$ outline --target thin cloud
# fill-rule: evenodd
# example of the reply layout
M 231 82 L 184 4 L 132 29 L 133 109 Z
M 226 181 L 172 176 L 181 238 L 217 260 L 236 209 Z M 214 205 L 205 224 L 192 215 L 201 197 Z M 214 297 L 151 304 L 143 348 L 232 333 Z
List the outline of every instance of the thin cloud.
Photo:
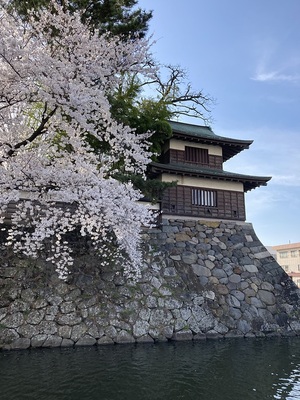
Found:
M 252 217 L 259 215 L 269 209 L 274 205 L 280 203 L 281 199 L 280 193 L 276 191 L 272 191 L 269 189 L 261 188 L 252 193 L 252 191 L 246 194 L 246 206 L 248 217 L 254 218 Z
M 300 75 L 298 74 L 283 74 L 277 71 L 272 71 L 268 72 L 260 72 L 256 73 L 256 75 L 251 78 L 252 80 L 262 82 L 287 82 L 296 83 L 300 82 Z
M 265 188 L 262 187 L 254 191 L 248 192 L 246 195 L 246 206 L 247 214 L 250 219 L 254 219 L 258 217 L 266 212 L 274 212 L 275 216 L 275 210 L 279 210 L 288 205 L 290 211 L 291 209 L 299 210 L 299 196 L 291 196 L 291 192 L 287 190 L 283 190 L 283 187 L 278 187 L 270 185 Z
M 276 83 L 285 82 L 296 84 L 300 82 L 300 76 L 299 72 L 300 62 L 300 55 L 298 49 L 290 48 L 289 43 L 286 37 L 286 40 L 262 40 L 258 46 L 259 55 L 257 60 L 255 72 L 251 79 L 260 82 L 272 82 Z
M 278 198 L 286 192 L 291 197 L 291 192 L 299 194 L 296 196 L 300 198 L 300 155 L 299 151 L 300 141 L 299 131 L 295 130 L 288 130 L 276 129 L 265 126 L 252 129 L 246 128 L 240 131 L 216 130 L 220 135 L 230 137 L 240 137 L 250 139 L 254 139 L 254 142 L 250 149 L 242 152 L 225 163 L 224 168 L 225 170 L 237 172 L 244 174 L 258 176 L 270 176 L 273 178 L 269 181 L 266 189 L 267 193 L 279 192 Z M 255 197 L 258 202 L 262 187 L 255 191 Z
M 275 184 L 284 186 L 295 187 L 299 187 L 300 189 L 300 177 L 297 175 L 273 175 L 272 178 L 272 183 Z

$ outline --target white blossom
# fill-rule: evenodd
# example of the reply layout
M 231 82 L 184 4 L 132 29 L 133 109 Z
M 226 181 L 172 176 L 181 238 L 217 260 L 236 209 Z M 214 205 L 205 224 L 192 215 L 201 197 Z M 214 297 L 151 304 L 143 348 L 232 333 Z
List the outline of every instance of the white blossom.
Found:
M 104 262 L 121 257 L 126 273 L 138 275 L 141 263 L 140 240 L 141 225 L 150 226 L 151 213 L 137 202 L 141 195 L 129 183 L 125 184 L 114 179 L 114 171 L 120 162 L 125 171 L 143 174 L 150 159 L 145 140 L 147 135 L 137 135 L 130 127 L 117 123 L 111 116 L 108 96 L 118 84 L 124 72 L 138 73 L 150 76 L 154 71 L 148 66 L 149 44 L 146 40 L 134 40 L 127 42 L 93 32 L 80 22 L 80 13 L 69 14 L 54 2 L 55 13 L 42 9 L 37 18 L 32 17 L 31 22 L 23 23 L 17 16 L 1 11 L 0 60 L 0 210 L 2 218 L 8 205 L 16 202 L 16 209 L 12 216 L 7 238 L 8 245 L 30 257 L 37 257 L 47 251 L 47 260 L 54 262 L 61 278 L 67 278 L 73 260 L 71 250 L 66 240 L 66 234 L 77 231 L 83 236 L 88 236 Z M 95 151 L 88 143 L 87 136 L 91 135 L 101 143 L 106 143 L 106 150 Z M 120 249 L 116 252 L 111 242 L 112 238 Z

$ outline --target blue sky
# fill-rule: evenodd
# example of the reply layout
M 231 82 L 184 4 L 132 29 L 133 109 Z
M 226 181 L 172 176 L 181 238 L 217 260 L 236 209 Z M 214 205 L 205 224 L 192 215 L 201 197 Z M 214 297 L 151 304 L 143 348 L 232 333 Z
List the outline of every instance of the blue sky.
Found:
M 216 100 L 212 110 L 212 120 L 211 127 L 216 134 L 229 137 L 255 140 L 251 147 L 224 164 L 224 169 L 229 171 L 264 176 L 273 176 L 267 187 L 258 188 L 246 194 L 247 221 L 252 223 L 259 238 L 266 245 L 273 245 L 300 242 L 300 0 L 294 0 L 139 0 L 139 6 L 146 10 L 153 10 L 153 18 L 149 30 L 156 42 L 153 47 L 154 56 L 160 63 L 179 65 L 187 70 L 193 87 L 208 94 Z M 183 119 L 187 122 L 202 124 L 201 120 Z

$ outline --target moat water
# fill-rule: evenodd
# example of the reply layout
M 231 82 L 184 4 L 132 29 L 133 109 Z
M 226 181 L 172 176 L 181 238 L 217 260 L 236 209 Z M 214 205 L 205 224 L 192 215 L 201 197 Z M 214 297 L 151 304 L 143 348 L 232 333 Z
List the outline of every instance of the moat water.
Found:
M 287 400 L 300 400 L 300 338 L 270 338 L 268 339 L 237 339 L 217 341 L 186 342 L 130 345 L 113 345 L 97 347 L 54 349 L 41 349 L 5 352 L 0 352 L 0 400 L 160 400 L 262 400 L 266 399 Z

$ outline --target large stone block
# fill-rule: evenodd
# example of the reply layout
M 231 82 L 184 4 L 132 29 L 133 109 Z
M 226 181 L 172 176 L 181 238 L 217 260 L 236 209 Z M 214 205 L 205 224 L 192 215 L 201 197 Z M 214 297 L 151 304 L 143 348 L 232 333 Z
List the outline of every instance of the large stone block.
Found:
M 274 305 L 276 301 L 274 294 L 272 292 L 265 290 L 258 290 L 258 295 L 261 301 L 265 303 L 267 305 Z
M 198 258 L 198 255 L 195 253 L 188 251 L 186 251 L 182 253 L 182 261 L 187 264 L 195 264 Z
M 210 269 L 204 266 L 196 264 L 193 264 L 192 267 L 193 272 L 198 276 L 202 276 L 209 277 L 211 276 L 211 272 Z

